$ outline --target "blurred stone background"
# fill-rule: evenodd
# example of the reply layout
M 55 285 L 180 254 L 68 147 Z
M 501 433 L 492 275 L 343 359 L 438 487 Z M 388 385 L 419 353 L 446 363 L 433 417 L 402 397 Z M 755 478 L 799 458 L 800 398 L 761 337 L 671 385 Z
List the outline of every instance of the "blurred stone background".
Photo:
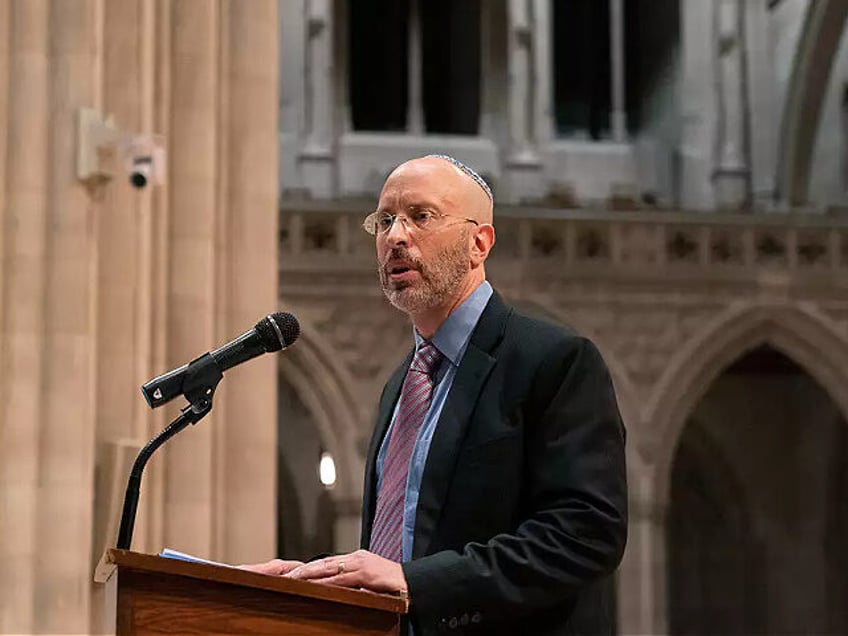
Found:
M 409 158 L 432 152 L 450 153 L 483 173 L 495 191 L 497 239 L 488 277 L 510 302 L 533 314 L 572 326 L 595 340 L 610 366 L 628 431 L 631 519 L 629 546 L 617 579 L 619 634 L 848 634 L 848 214 L 848 51 L 845 0 L 0 0 L 0 616 L 0 633 L 109 633 L 109 600 L 91 578 L 94 565 L 115 535 L 126 475 L 137 450 L 177 413 L 178 403 L 151 413 L 137 389 L 144 381 L 225 342 L 277 308 L 296 314 L 304 332 L 292 349 L 230 370 L 218 391 L 214 413 L 157 453 L 146 472 L 133 549 L 152 553 L 166 546 L 233 563 L 356 547 L 364 453 L 382 383 L 411 345 L 411 325 L 382 299 L 374 273 L 373 239 L 359 229 L 390 169 Z M 148 187 L 135 190 L 128 179 L 139 138 L 160 147 Z

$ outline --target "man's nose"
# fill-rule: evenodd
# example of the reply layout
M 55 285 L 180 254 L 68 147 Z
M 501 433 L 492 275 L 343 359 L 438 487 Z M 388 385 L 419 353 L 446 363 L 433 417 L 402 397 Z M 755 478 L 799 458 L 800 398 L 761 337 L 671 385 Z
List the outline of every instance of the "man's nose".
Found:
M 392 245 L 407 244 L 409 240 L 409 232 L 407 226 L 405 217 L 401 216 L 396 216 L 391 226 L 385 233 L 385 240 Z

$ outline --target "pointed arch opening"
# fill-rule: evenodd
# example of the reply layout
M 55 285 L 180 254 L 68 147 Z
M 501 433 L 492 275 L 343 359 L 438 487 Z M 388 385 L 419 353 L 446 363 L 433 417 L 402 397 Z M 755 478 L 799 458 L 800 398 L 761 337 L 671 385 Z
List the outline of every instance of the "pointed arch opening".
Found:
M 671 634 L 816 633 L 848 633 L 848 614 L 836 599 L 848 597 L 848 585 L 839 573 L 848 549 L 833 540 L 845 523 L 844 501 L 838 498 L 846 484 L 844 467 L 848 459 L 848 428 L 841 410 L 822 385 L 788 355 L 767 343 L 744 352 L 720 372 L 690 413 L 676 446 L 670 472 L 666 528 L 668 625 Z

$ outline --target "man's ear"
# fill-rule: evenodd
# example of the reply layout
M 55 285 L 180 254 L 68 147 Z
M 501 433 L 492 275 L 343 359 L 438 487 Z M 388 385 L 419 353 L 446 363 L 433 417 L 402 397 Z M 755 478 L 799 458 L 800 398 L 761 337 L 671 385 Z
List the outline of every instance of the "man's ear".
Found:
M 495 230 L 493 226 L 489 224 L 482 224 L 475 227 L 475 231 L 471 233 L 471 240 L 470 253 L 472 265 L 476 266 L 482 263 L 487 259 L 490 252 L 495 243 Z

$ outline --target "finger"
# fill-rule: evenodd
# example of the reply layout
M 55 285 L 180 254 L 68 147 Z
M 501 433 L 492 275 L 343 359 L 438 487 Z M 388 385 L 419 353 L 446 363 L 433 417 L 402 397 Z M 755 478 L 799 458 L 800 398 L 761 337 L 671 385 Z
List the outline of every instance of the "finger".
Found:
M 246 564 L 238 565 L 237 568 L 240 569 L 258 573 L 267 574 L 276 574 L 276 567 L 270 562 L 265 563 L 253 564 Z
M 255 564 L 247 564 L 236 566 L 240 569 L 270 575 L 281 575 L 289 572 L 302 564 L 302 562 L 294 560 L 285 560 L 275 559 L 267 562 Z
M 323 585 L 330 585 L 339 587 L 354 588 L 363 588 L 362 577 L 361 573 L 357 572 L 350 573 L 346 572 L 344 573 L 322 578 L 312 579 L 311 582 Z
M 303 565 L 303 561 L 289 560 L 285 560 L 283 561 L 278 561 L 278 569 L 277 574 L 284 575 L 293 570 Z
M 330 578 L 344 573 L 350 569 L 345 560 L 337 557 L 332 557 L 308 563 L 293 569 L 286 575 L 287 577 L 302 580 L 317 580 Z

